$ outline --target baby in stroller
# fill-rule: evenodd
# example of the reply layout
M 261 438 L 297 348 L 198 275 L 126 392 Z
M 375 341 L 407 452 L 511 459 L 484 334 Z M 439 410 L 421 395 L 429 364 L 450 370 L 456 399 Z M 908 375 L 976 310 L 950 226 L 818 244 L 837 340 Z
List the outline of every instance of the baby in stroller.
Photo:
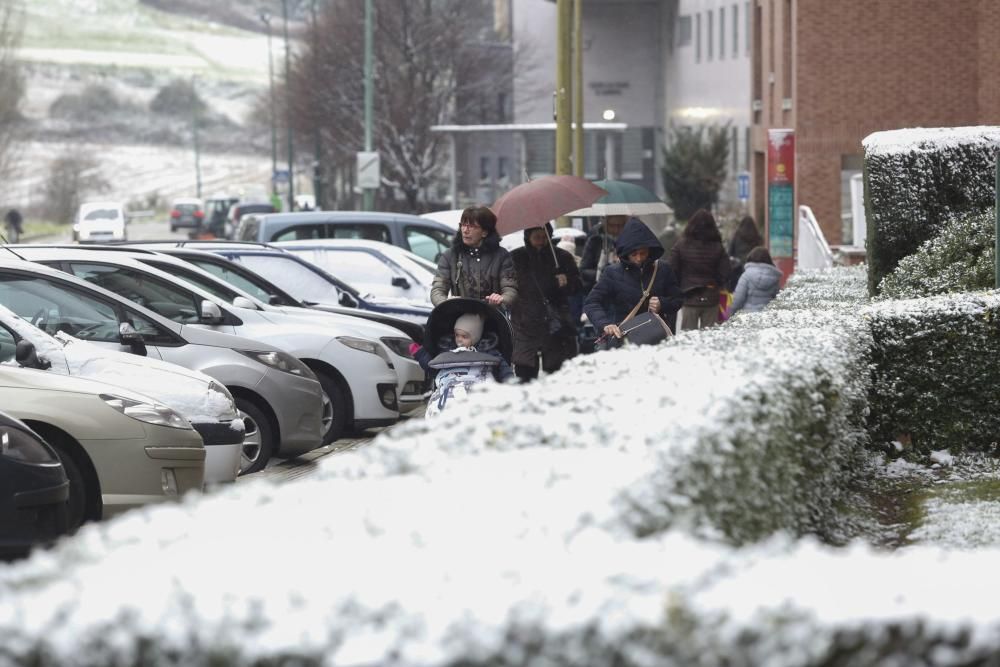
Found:
M 414 355 L 429 376 L 434 378 L 434 387 L 428 401 L 426 416 L 430 417 L 439 413 L 456 398 L 463 399 L 474 385 L 492 381 L 503 381 L 514 375 L 510 365 L 501 352 L 501 339 L 495 331 L 484 331 L 485 318 L 481 313 L 465 312 L 455 319 L 451 335 L 441 336 L 438 348 L 444 350 L 432 358 L 426 347 L 415 349 Z

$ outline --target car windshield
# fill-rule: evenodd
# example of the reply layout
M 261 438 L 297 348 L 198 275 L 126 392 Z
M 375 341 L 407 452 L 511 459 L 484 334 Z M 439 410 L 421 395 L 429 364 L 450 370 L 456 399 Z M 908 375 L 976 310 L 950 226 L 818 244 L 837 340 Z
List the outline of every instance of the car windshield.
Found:
M 200 259 L 183 258 L 187 261 L 201 269 L 218 277 L 225 282 L 238 288 L 250 294 L 259 300 L 268 303 L 284 305 L 299 305 L 291 301 L 283 294 L 277 291 L 279 288 L 271 285 L 261 277 L 253 272 L 231 263 L 225 266 L 213 262 Z
M 303 302 L 336 304 L 340 302 L 341 289 L 320 273 L 297 261 L 294 257 L 278 255 L 247 254 L 234 256 L 230 259 L 238 261 Z

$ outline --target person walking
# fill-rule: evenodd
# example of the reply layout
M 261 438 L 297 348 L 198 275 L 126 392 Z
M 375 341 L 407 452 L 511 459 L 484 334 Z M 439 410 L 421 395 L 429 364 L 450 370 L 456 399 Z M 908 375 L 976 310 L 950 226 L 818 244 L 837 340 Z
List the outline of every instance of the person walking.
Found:
M 497 217 L 487 206 L 465 208 L 461 216 L 459 230 L 453 239 L 451 249 L 441 253 L 430 293 L 431 302 L 436 306 L 451 296 L 459 296 L 482 299 L 493 306 L 510 308 L 517 298 L 517 282 L 510 254 L 500 246 L 500 238 L 496 231 Z
M 691 330 L 715 325 L 719 322 L 720 292 L 725 287 L 730 268 L 729 256 L 722 244 L 721 237 L 714 216 L 706 209 L 699 209 L 692 216 L 685 226 L 680 239 L 671 250 L 668 262 L 677 276 L 684 299 L 680 326 L 680 330 Z
M 584 293 L 589 292 L 598 281 L 603 270 L 609 265 L 617 263 L 619 258 L 615 250 L 615 243 L 629 216 L 621 215 L 607 216 L 602 224 L 598 225 L 586 241 L 579 265 Z
M 15 208 L 11 208 L 6 213 L 4 218 L 8 241 L 11 243 L 18 243 L 23 232 L 23 218 L 19 211 Z
M 731 271 L 727 282 L 729 291 L 734 292 L 741 274 L 749 252 L 755 247 L 763 245 L 764 241 L 753 218 L 748 215 L 741 219 L 727 247 L 727 251 L 730 258 Z
M 668 323 L 672 323 L 682 302 L 682 295 L 671 267 L 660 259 L 665 251 L 651 230 L 637 218 L 628 219 L 617 239 L 615 249 L 620 261 L 607 267 L 585 301 L 584 310 L 588 318 L 598 332 L 619 340 L 624 337 L 619 325 L 633 310 L 646 310 L 658 314 Z
M 511 320 L 514 336 L 514 372 L 523 382 L 538 378 L 540 353 L 541 367 L 546 373 L 556 372 L 563 362 L 577 354 L 577 332 L 568 301 L 583 288 L 573 254 L 552 245 L 552 226 L 548 222 L 544 227 L 527 228 L 524 232 L 524 246 L 511 252 L 516 276 L 518 297 L 511 310 Z
M 733 302 L 729 312 L 730 316 L 741 310 L 752 312 L 760 311 L 776 296 L 780 288 L 782 273 L 774 264 L 768 249 L 761 245 L 752 249 L 748 254 L 744 270 L 735 289 Z

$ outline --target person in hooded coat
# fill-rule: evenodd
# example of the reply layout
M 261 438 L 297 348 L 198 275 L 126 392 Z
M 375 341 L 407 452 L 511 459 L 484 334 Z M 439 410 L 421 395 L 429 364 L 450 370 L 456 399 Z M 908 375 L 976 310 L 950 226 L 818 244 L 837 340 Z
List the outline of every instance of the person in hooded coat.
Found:
M 669 325 L 673 324 L 682 302 L 682 295 L 671 267 L 660 259 L 664 253 L 664 249 L 651 230 L 637 218 L 629 218 L 616 241 L 616 249 L 620 262 L 607 267 L 585 301 L 584 310 L 588 318 L 598 332 L 621 339 L 621 332 L 618 326 L 641 300 L 639 311 L 648 310 L 658 313 Z M 644 299 L 643 294 L 653 275 L 654 267 L 658 262 L 659 266 L 648 297 Z
M 577 354 L 577 331 L 571 315 L 569 299 L 580 291 L 582 285 L 579 272 L 573 255 L 552 243 L 552 226 L 547 222 L 544 227 L 527 228 L 524 232 L 524 246 L 511 252 L 517 278 L 518 298 L 511 310 L 511 322 L 514 335 L 513 361 L 516 375 L 524 382 L 536 378 L 539 372 L 538 356 L 541 352 L 541 367 L 547 374 L 558 370 L 564 361 Z
M 437 271 L 432 283 L 430 297 L 432 304 L 436 306 L 451 296 L 459 296 L 482 299 L 491 305 L 510 307 L 517 298 L 517 283 L 512 261 L 507 250 L 500 246 L 500 237 L 496 231 L 497 217 L 487 206 L 467 208 L 463 210 L 458 231 L 452 242 L 451 250 L 442 252 L 438 262 Z
M 763 309 L 778 293 L 782 276 L 782 272 L 775 266 L 768 250 L 761 245 L 748 252 L 746 263 L 735 290 L 733 302 L 729 312 L 731 316 L 742 309 L 748 312 L 755 312 Z

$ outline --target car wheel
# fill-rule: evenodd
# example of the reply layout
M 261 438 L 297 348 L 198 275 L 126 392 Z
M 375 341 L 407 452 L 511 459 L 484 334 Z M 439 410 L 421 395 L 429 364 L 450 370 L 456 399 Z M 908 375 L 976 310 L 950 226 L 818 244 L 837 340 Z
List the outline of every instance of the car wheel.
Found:
M 349 416 L 348 402 L 345 392 L 333 378 L 322 372 L 315 372 L 322 387 L 322 417 L 323 435 L 322 444 L 326 445 L 332 443 L 344 433 Z
M 241 452 L 240 475 L 256 472 L 264 468 L 274 452 L 277 448 L 273 431 L 269 420 L 262 410 L 253 402 L 238 396 L 235 401 L 239 415 L 244 420 L 245 434 Z
M 74 533 L 87 519 L 87 510 L 88 502 L 86 481 L 80 468 L 71 455 L 63 448 L 50 440 L 61 462 L 70 485 L 69 490 L 69 495 L 66 505 L 66 523 L 67 533 Z

